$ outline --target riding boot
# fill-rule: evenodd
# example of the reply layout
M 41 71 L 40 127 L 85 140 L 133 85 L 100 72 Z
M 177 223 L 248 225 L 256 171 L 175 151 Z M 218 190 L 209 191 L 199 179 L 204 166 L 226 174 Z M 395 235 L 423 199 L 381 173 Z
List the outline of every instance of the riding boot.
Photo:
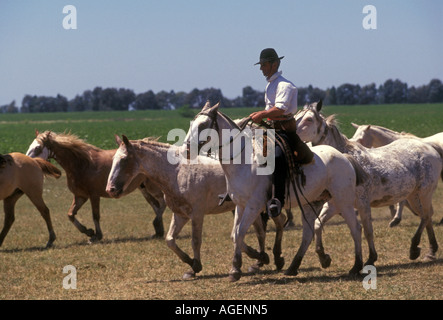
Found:
M 273 179 L 274 179 L 274 198 L 269 201 L 268 206 L 268 214 L 272 217 L 276 217 L 280 214 L 285 202 L 285 190 L 287 171 L 286 163 L 284 153 L 280 146 L 276 144 L 275 151 L 275 167 Z
M 314 154 L 308 146 L 307 144 L 302 141 L 296 132 L 292 131 L 293 132 L 286 132 L 289 138 L 292 150 L 293 150 L 295 158 L 294 159 L 297 163 L 302 164 L 307 164 L 311 162 L 313 160 Z

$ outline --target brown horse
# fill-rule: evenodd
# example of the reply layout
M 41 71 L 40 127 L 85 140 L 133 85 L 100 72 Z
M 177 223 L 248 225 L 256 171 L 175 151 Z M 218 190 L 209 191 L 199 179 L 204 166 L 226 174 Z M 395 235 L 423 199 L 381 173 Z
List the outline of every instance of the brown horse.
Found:
M 12 153 L 10 154 L 1 156 L 0 165 L 0 200 L 4 200 L 4 210 L 5 214 L 4 225 L 0 235 L 0 246 L 1 246 L 15 219 L 15 205 L 18 199 L 25 193 L 39 211 L 46 223 L 49 233 L 49 240 L 46 247 L 51 247 L 56 238 L 53 228 L 48 207 L 45 204 L 42 197 L 43 187 L 43 179 L 45 174 L 57 178 L 61 177 L 61 171 L 56 167 L 50 163 L 42 159 L 33 159 L 21 153 Z
M 73 201 L 68 212 L 69 220 L 77 227 L 79 231 L 89 236 L 91 241 L 102 240 L 102 232 L 100 226 L 100 197 L 110 198 L 106 191 L 107 180 L 112 164 L 112 158 L 117 150 L 103 150 L 87 143 L 72 134 L 59 134 L 47 131 L 40 134 L 37 130 L 35 139 L 28 149 L 27 154 L 32 157 L 40 157 L 45 159 L 54 158 L 66 172 L 68 189 L 75 195 Z M 128 194 L 138 188 L 156 213 L 156 217 L 153 223 L 155 230 L 155 237 L 164 237 L 164 230 L 162 216 L 166 206 L 162 192 L 151 184 L 145 177 L 139 175 L 124 194 Z M 91 201 L 92 213 L 95 226 L 95 233 L 93 229 L 88 229 L 76 219 L 77 212 L 89 198 Z

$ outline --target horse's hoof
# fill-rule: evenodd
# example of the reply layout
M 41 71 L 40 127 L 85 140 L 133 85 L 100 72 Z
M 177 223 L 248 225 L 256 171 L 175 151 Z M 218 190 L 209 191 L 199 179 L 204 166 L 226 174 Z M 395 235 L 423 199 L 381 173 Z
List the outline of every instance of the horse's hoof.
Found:
M 258 273 L 260 270 L 260 265 L 261 264 L 257 263 L 252 265 L 248 268 L 248 272 L 254 274 Z
M 238 281 L 241 277 L 241 272 L 239 271 L 235 271 L 237 272 L 231 272 L 229 275 L 229 280 L 230 282 L 234 282 Z
M 326 269 L 327 268 L 331 265 L 332 260 L 329 254 L 325 254 L 321 259 L 320 257 L 320 261 L 322 268 Z
M 421 248 L 417 247 L 415 248 L 411 248 L 410 251 L 410 259 L 413 260 L 417 259 L 420 255 L 421 251 Z
M 389 223 L 389 227 L 391 227 L 391 228 L 396 226 L 400 224 L 401 220 L 401 219 L 396 218 L 394 219 Z
M 182 277 L 183 280 L 187 280 L 194 279 L 196 275 L 194 271 L 190 270 L 192 271 L 189 271 L 185 273 L 184 274 Z
M 159 234 L 155 234 L 151 236 L 151 239 L 155 240 L 158 239 L 163 239 L 163 235 Z
M 354 267 L 349 271 L 349 275 L 353 276 L 357 276 L 360 275 L 360 271 L 362 270 L 362 266 L 360 265 L 354 265 Z
M 280 271 L 283 267 L 285 263 L 285 259 L 282 257 L 280 257 L 275 259 L 275 263 L 277 271 Z
M 259 254 L 258 263 L 263 264 L 261 265 L 266 265 L 270 263 L 270 259 L 268 254 L 265 252 L 260 252 Z
M 436 256 L 434 254 L 430 253 L 428 254 L 424 257 L 424 261 L 427 262 L 432 262 L 436 261 Z
M 298 270 L 287 269 L 284 273 L 285 275 L 292 276 L 297 276 L 298 274 Z
M 45 249 L 48 249 L 53 248 L 53 243 L 52 242 L 48 242 L 46 246 L 45 245 Z
M 95 231 L 92 229 L 87 229 L 86 232 L 85 232 L 88 237 L 92 237 L 95 236 Z

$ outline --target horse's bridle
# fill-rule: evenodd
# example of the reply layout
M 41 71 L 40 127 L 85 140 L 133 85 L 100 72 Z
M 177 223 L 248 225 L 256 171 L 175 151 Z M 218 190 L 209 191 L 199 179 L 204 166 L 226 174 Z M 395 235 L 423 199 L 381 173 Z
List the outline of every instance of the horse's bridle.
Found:
M 228 117 L 221 112 L 220 111 L 214 112 L 200 111 L 194 118 L 194 120 L 201 115 L 209 117 L 212 120 L 208 128 L 211 129 L 215 129 L 219 134 L 219 128 L 217 118 L 219 115 L 232 124 L 238 127 L 239 131 L 233 138 L 231 135 L 229 142 L 226 143 L 219 146 L 218 149 L 219 151 L 225 146 L 229 145 L 238 138 L 245 128 L 251 119 L 251 117 L 246 118 L 244 122 L 242 127 L 240 127 L 236 124 Z M 201 149 L 208 141 L 199 142 L 199 140 L 197 150 L 199 154 Z M 188 141 L 187 144 L 188 152 L 190 149 L 190 141 Z M 240 151 L 240 154 L 246 148 L 244 144 Z M 237 156 L 230 156 L 229 160 L 233 160 Z M 210 149 L 206 156 L 211 157 Z M 229 159 L 219 159 L 222 160 L 227 160 Z
M 307 107 L 309 108 L 305 108 L 298 111 L 295 116 L 300 115 L 298 114 L 304 113 L 298 117 L 303 118 L 308 111 L 312 111 L 320 124 L 317 128 L 317 132 L 320 133 L 323 127 L 324 127 L 323 133 L 319 141 L 315 142 L 311 142 L 312 146 L 316 146 L 322 144 L 325 140 L 329 130 L 329 128 L 326 124 L 324 120 L 316 111 L 311 108 Z

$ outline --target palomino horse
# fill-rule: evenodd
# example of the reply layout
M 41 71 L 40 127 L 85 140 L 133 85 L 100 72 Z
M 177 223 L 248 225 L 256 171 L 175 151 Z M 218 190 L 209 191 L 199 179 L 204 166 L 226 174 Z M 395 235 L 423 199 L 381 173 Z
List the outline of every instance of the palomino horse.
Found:
M 325 144 L 335 147 L 341 152 L 352 155 L 363 167 L 370 177 L 363 185 L 357 187 L 357 209 L 362 221 L 370 252 L 367 264 L 372 264 L 378 259 L 373 240 L 373 231 L 371 219 L 371 207 L 381 207 L 395 204 L 403 200 L 407 200 L 411 208 L 421 219 L 420 224 L 411 242 L 410 253 L 410 259 L 414 260 L 419 257 L 420 253 L 419 245 L 424 228 L 426 227 L 430 244 L 430 249 L 427 259 L 435 259 L 435 254 L 438 248 L 433 229 L 432 222 L 433 209 L 432 204 L 432 196 L 437 186 L 439 177 L 442 173 L 442 150 L 416 139 L 401 139 L 382 147 L 369 149 L 356 142 L 349 141 L 338 129 L 335 124 L 335 119 L 333 115 L 326 119 L 320 112 L 322 106 L 321 101 L 307 106 L 296 115 L 297 123 L 297 132 L 302 140 L 309 141 L 314 145 Z
M 420 139 L 425 142 L 433 143 L 443 148 L 443 132 L 438 133 L 428 137 L 420 138 L 409 133 L 401 132 L 397 132 L 390 129 L 375 125 L 358 125 L 352 122 L 352 126 L 357 129 L 353 136 L 350 140 L 358 142 L 367 148 L 384 146 L 396 140 L 403 138 L 413 138 Z M 396 226 L 400 223 L 402 216 L 402 212 L 404 205 L 408 205 L 406 201 L 403 201 L 398 204 L 396 212 L 394 211 L 393 220 L 389 223 L 390 227 Z M 438 224 L 443 224 L 443 219 Z
M 224 174 L 218 161 L 202 156 L 198 164 L 193 164 L 180 161 L 169 161 L 168 155 L 178 154 L 181 149 L 176 146 L 159 142 L 152 139 L 129 141 L 125 135 L 122 140 L 116 135 L 116 140 L 120 145 L 114 157 L 113 164 L 106 189 L 109 194 L 114 197 L 119 197 L 127 188 L 137 176 L 141 174 L 146 176 L 164 192 L 167 205 L 174 212 L 166 239 L 168 247 L 174 251 L 182 261 L 190 265 L 192 269 L 183 275 L 184 279 L 192 278 L 202 270 L 200 251 L 202 240 L 202 231 L 204 215 L 209 214 L 218 214 L 235 209 L 233 202 L 226 201 L 220 207 L 217 195 L 226 190 L 226 183 Z M 269 263 L 269 258 L 265 251 L 265 233 L 261 219 L 259 216 L 254 223 L 260 247 L 260 253 L 249 247 L 248 251 L 252 257 L 258 259 L 257 264 L 251 268 L 253 272 L 262 265 Z M 191 258 L 177 246 L 176 239 L 183 227 L 190 219 L 192 223 L 192 244 L 194 259 Z M 284 260 L 281 256 L 281 244 L 283 232 L 284 220 L 283 215 L 274 219 L 277 231 L 273 253 L 278 271 L 283 267 Z
M 42 159 L 33 159 L 21 153 L 13 153 L 2 156 L 3 160 L 0 169 L 0 199 L 4 201 L 4 214 L 5 212 L 4 226 L 0 234 L 0 246 L 1 246 L 15 219 L 15 205 L 18 199 L 25 193 L 27 196 L 36 207 L 45 221 L 49 232 L 49 239 L 46 246 L 47 248 L 51 247 L 56 238 L 53 228 L 48 207 L 45 204 L 42 197 L 44 175 L 48 175 L 57 178 L 61 176 L 60 170 L 50 163 Z
M 67 184 L 70 191 L 74 194 L 74 199 L 68 213 L 69 220 L 77 227 L 79 231 L 89 236 L 91 241 L 102 240 L 102 232 L 100 226 L 100 197 L 110 198 L 105 189 L 108 177 L 112 164 L 112 158 L 117 150 L 103 150 L 86 143 L 74 135 L 70 134 L 59 134 L 48 131 L 41 133 L 36 132 L 36 137 L 26 153 L 32 157 L 39 157 L 45 159 L 54 158 L 65 171 L 67 176 Z M 163 193 L 142 176 L 134 180 L 134 183 L 127 189 L 125 194 L 128 194 L 137 188 L 141 191 L 144 197 L 154 210 L 156 215 L 155 219 L 153 223 L 156 237 L 163 237 L 164 233 L 162 218 L 163 213 L 166 207 L 163 197 Z M 77 212 L 89 198 L 91 201 L 92 213 L 96 231 L 87 228 L 76 219 Z
M 226 155 L 225 146 L 235 150 L 234 140 L 231 135 L 221 134 L 225 132 L 241 132 L 241 128 L 232 120 L 218 111 L 219 104 L 212 107 L 207 103 L 191 124 L 185 142 L 189 150 L 196 150 L 201 151 L 209 141 L 203 137 L 205 132 L 211 132 L 211 144 L 215 139 L 218 144 L 220 153 L 219 160 L 226 176 L 228 193 L 236 205 L 235 219 L 231 236 L 234 243 L 234 254 L 230 276 L 230 281 L 237 281 L 241 278 L 242 252 L 247 252 L 247 247 L 244 241 L 245 235 L 251 224 L 265 208 L 270 197 L 272 185 L 272 171 L 266 174 L 260 169 L 262 165 L 258 158 L 247 154 L 244 139 L 240 141 L 243 145 L 238 152 L 236 158 L 246 159 L 240 163 L 231 160 L 230 155 Z M 340 212 L 350 228 L 355 247 L 355 262 L 350 273 L 355 274 L 359 272 L 363 266 L 361 247 L 361 228 L 354 212 L 354 196 L 357 179 L 355 169 L 348 158 L 333 148 L 326 146 L 321 146 L 312 149 L 315 154 L 313 162 L 302 166 L 306 179 L 306 183 L 303 190 L 304 197 L 300 196 L 303 209 L 303 237 L 301 245 L 290 266 L 284 274 L 291 275 L 296 275 L 304 255 L 313 237 L 313 225 L 318 214 L 306 203 L 319 201 L 322 205 L 325 200 L 329 200 L 329 205 L 323 207 L 320 216 L 332 214 Z M 292 188 L 290 198 L 286 203 L 286 207 L 297 206 L 296 196 Z M 267 151 L 272 150 L 272 142 L 267 142 Z M 251 135 L 258 132 L 250 130 Z M 265 153 L 256 150 L 260 155 Z

